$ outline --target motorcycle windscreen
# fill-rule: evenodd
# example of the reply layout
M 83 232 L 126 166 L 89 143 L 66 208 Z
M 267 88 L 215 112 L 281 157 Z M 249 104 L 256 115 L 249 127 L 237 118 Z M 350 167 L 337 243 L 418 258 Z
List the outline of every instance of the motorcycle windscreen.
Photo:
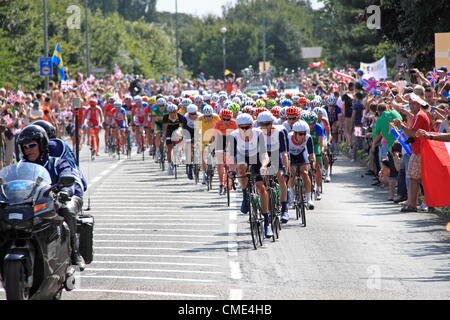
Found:
M 21 203 L 31 199 L 33 189 L 39 177 L 42 179 L 40 186 L 51 185 L 51 179 L 47 170 L 42 166 L 27 162 L 21 162 L 8 166 L 0 171 L 0 178 L 2 178 L 3 182 L 2 190 L 0 190 L 0 200 L 10 203 Z

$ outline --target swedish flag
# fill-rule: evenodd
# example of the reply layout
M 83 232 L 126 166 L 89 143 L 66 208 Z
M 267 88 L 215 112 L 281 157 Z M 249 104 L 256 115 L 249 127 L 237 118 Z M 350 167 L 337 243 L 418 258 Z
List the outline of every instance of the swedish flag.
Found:
M 57 44 L 54 51 L 52 58 L 52 63 L 56 65 L 57 66 L 59 75 L 60 81 L 65 81 L 66 79 L 64 69 L 63 59 L 62 58 L 60 45 L 58 44 Z

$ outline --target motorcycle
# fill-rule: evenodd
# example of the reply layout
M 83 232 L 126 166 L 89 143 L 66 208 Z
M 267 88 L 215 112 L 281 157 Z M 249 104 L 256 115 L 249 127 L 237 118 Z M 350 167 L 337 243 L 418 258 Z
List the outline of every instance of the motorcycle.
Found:
M 58 193 L 62 187 L 71 187 L 75 182 L 75 176 L 63 176 L 56 185 L 52 185 L 50 176 L 45 168 L 36 164 L 25 162 L 20 162 L 0 170 L 0 280 L 6 293 L 7 300 L 61 300 L 63 290 L 72 291 L 75 287 L 75 274 L 76 270 L 71 261 L 70 230 L 63 218 L 56 213 L 63 203 L 59 200 Z M 92 216 L 81 216 L 77 222 L 77 233 L 81 255 L 87 257 L 86 263 L 92 262 L 92 240 L 94 220 Z

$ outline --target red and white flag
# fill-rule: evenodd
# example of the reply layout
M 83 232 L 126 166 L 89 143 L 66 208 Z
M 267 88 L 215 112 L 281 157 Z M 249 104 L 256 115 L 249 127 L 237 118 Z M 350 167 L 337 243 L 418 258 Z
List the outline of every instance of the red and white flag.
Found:
M 114 78 L 117 79 L 121 79 L 123 78 L 123 74 L 120 68 L 117 64 L 115 64 L 114 71 Z
M 424 189 L 426 205 L 430 207 L 445 207 L 450 206 L 450 142 L 443 142 L 421 138 L 422 177 L 422 181 Z
M 339 77 L 347 81 L 355 81 L 355 78 L 349 75 L 342 72 L 334 71 L 335 76 Z
M 309 64 L 309 67 L 312 68 L 320 68 L 324 65 L 324 61 L 319 61 L 321 62 L 313 62 Z

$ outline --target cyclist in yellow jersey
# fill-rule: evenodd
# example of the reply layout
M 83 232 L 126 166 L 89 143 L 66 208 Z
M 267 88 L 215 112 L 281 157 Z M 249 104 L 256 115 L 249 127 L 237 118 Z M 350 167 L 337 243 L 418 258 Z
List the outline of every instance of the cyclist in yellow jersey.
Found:
M 206 184 L 206 160 L 208 153 L 208 146 L 215 135 L 214 125 L 221 119 L 217 114 L 215 114 L 213 109 L 210 105 L 206 105 L 203 109 L 203 115 L 197 118 L 195 125 L 195 138 L 197 143 L 201 143 L 201 156 L 203 175 L 202 184 Z

